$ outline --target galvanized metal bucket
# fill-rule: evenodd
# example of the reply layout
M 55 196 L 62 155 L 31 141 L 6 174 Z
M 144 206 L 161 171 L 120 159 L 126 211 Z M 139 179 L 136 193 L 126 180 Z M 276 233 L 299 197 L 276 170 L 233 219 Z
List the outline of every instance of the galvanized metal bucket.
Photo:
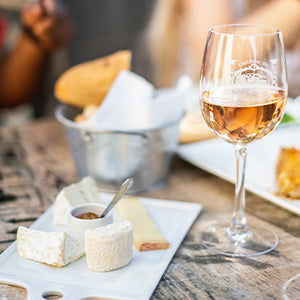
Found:
M 94 177 L 98 184 L 100 190 L 108 192 L 115 192 L 126 178 L 134 178 L 135 181 L 129 192 L 132 194 L 148 191 L 162 187 L 167 183 L 168 175 L 173 156 L 176 150 L 178 143 L 178 129 L 181 118 L 175 121 L 161 127 L 137 132 L 89 130 L 79 128 L 77 124 L 73 122 L 75 116 L 79 113 L 80 110 L 71 106 L 61 105 L 56 108 L 55 113 L 57 120 L 63 124 L 77 170 L 79 178 L 89 175 Z

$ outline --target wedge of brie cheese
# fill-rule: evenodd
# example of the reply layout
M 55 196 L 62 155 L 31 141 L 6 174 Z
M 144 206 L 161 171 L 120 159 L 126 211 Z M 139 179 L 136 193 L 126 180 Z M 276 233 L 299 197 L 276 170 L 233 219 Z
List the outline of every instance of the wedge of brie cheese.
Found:
M 47 264 L 56 267 L 62 267 L 80 258 L 84 253 L 82 244 L 81 244 L 75 240 L 65 232 L 45 232 L 38 230 L 29 229 L 20 225 L 17 232 L 17 248 L 19 256 L 28 259 Z
M 97 185 L 95 181 L 92 177 L 89 176 L 84 178 L 80 181 L 78 183 L 74 183 L 64 188 L 57 196 L 54 203 L 53 214 L 53 225 L 68 225 L 68 213 L 70 209 L 74 206 L 85 203 L 101 203 L 99 192 Z
M 100 272 L 110 271 L 116 269 L 126 266 L 130 261 L 132 257 L 133 245 L 133 225 L 127 220 L 115 223 L 93 229 L 88 229 L 85 233 L 85 251 L 88 268 L 93 271 Z

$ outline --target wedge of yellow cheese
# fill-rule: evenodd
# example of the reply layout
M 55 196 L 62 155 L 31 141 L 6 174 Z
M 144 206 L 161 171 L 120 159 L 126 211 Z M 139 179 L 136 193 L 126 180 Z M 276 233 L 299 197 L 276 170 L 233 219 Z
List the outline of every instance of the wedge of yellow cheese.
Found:
M 135 246 L 139 251 L 143 251 L 165 249 L 169 248 L 170 245 L 168 241 L 164 238 L 140 201 L 138 197 L 124 197 L 116 206 L 117 212 L 121 219 L 125 220 L 129 220 L 133 225 L 133 241 Z

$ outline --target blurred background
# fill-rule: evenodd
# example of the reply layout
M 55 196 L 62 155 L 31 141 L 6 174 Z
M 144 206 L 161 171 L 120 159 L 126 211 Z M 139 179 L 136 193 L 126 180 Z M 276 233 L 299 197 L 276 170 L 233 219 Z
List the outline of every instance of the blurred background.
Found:
M 30 4 L 38 5 L 42 11 L 42 18 L 51 17 L 54 3 L 58 1 L 70 18 L 70 24 L 62 23 L 60 29 L 71 24 L 73 30 L 71 38 L 67 37 L 64 42 L 50 50 L 44 50 L 39 43 L 40 51 L 45 51 L 45 59 L 39 65 L 41 75 L 31 83 L 33 87 L 31 93 L 10 104 L 4 99 L 6 83 L 4 87 L 0 84 L 0 125 L 19 124 L 33 118 L 52 115 L 57 102 L 53 95 L 53 86 L 57 78 L 67 69 L 76 64 L 108 55 L 120 49 L 130 49 L 132 53 L 132 70 L 147 79 L 158 88 L 171 86 L 175 85 L 182 74 L 189 74 L 198 86 L 201 63 L 207 35 L 209 28 L 216 25 L 234 23 L 253 23 L 277 26 L 282 30 L 286 49 L 289 83 L 289 96 L 295 99 L 300 93 L 300 1 L 296 0 L 141 0 L 90 0 L 86 1 L 76 0 L 35 0 L 31 1 L 19 0 L 0 0 L 0 16 L 3 24 L 0 28 L 1 61 L 5 62 L 16 49 L 24 30 L 24 9 Z M 32 71 L 28 66 L 28 70 L 18 70 L 21 75 L 26 77 Z M 10 79 L 4 74 L 2 62 L 0 68 L 0 78 Z M 26 33 L 28 38 L 28 27 L 33 26 L 29 20 L 26 24 Z M 32 43 L 36 43 L 34 35 L 29 35 L 29 39 L 33 38 Z M 16 86 L 19 81 L 13 80 L 12 86 Z M 25 55 L 25 51 L 21 50 L 18 55 Z

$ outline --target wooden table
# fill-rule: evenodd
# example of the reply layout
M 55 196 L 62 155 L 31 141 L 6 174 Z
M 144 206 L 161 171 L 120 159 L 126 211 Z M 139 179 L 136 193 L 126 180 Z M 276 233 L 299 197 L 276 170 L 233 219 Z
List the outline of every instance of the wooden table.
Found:
M 205 249 L 199 242 L 199 232 L 209 221 L 221 219 L 230 221 L 232 213 L 234 186 L 187 163 L 179 158 L 175 157 L 170 174 L 168 185 L 161 189 L 140 195 L 158 198 L 202 203 L 205 208 L 192 227 L 167 269 L 153 294 L 151 299 L 283 299 L 282 290 L 288 279 L 300 273 L 300 218 L 282 209 L 255 195 L 247 193 L 247 202 L 246 209 L 248 222 L 259 224 L 276 232 L 280 241 L 278 246 L 271 254 L 248 258 L 232 259 L 213 254 Z M 63 129 L 55 120 L 46 119 L 18 128 L 4 128 L 0 130 L 0 252 L 4 251 L 16 238 L 16 231 L 19 225 L 30 226 L 50 205 L 59 191 L 64 187 L 78 180 Z M 23 288 L 0 284 L 0 299 L 26 299 L 26 292 Z M 300 293 L 295 292 L 295 299 L 300 297 Z

